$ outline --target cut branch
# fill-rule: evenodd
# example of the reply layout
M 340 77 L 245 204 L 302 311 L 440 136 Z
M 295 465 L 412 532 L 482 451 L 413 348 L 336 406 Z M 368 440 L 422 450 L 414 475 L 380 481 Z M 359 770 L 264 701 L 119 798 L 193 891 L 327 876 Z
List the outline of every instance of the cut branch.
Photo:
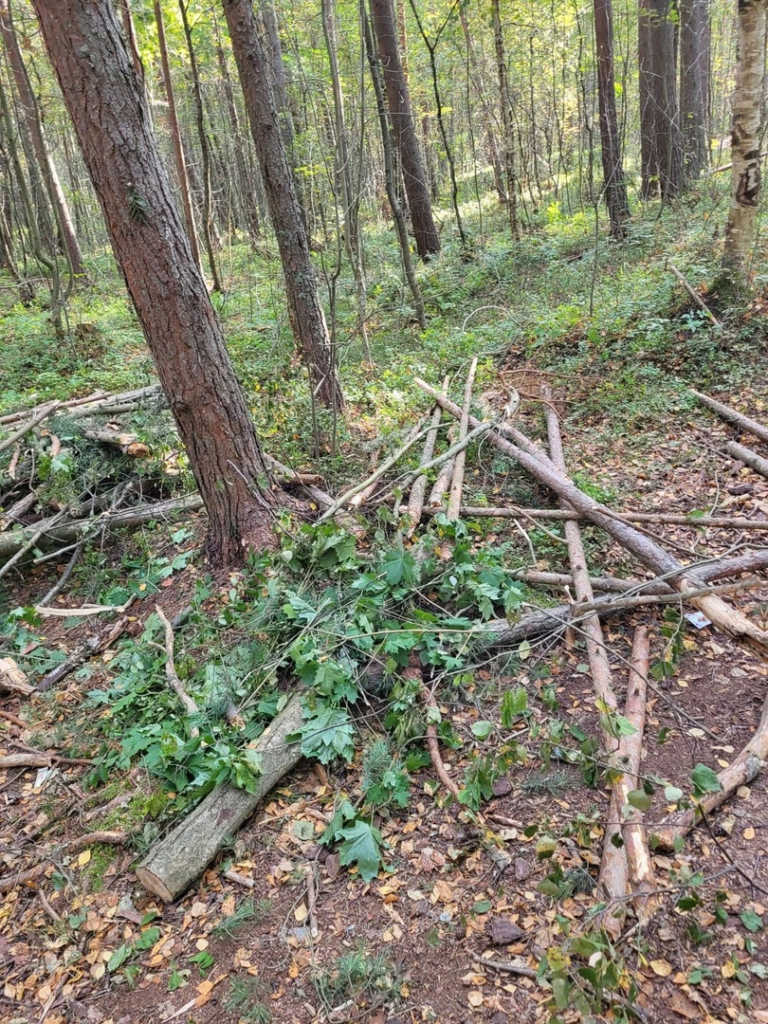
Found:
M 727 452 L 734 458 L 740 461 L 756 472 L 768 479 L 768 459 L 766 459 L 750 449 L 734 441 L 729 441 L 726 445 Z
M 188 715 L 193 716 L 199 716 L 199 709 L 196 703 L 186 692 L 176 671 L 174 660 L 174 638 L 173 627 L 160 606 L 156 603 L 155 611 L 162 624 L 164 629 L 166 660 L 166 678 L 171 689 L 175 692 Z M 190 735 L 193 739 L 199 736 L 199 729 L 193 725 L 190 729 Z
M 407 510 L 409 525 L 407 531 L 407 536 L 412 536 L 421 521 L 427 482 L 427 476 L 425 472 L 421 472 L 415 479 L 411 488 Z M 426 437 L 420 465 L 423 466 L 431 461 L 433 455 L 442 414 L 442 410 L 439 405 L 435 405 L 429 430 Z M 449 379 L 447 375 L 443 382 L 442 392 L 446 394 Z
M 764 441 L 768 441 L 768 427 L 740 413 L 729 406 L 701 392 L 690 389 L 699 401 L 722 418 L 738 427 L 742 430 L 752 434 Z
M 463 488 L 466 457 L 466 448 L 462 448 L 457 454 L 454 462 L 447 511 L 447 519 L 452 520 L 458 519 Z M 467 435 L 472 396 L 472 392 L 478 361 L 477 357 L 473 357 L 465 384 L 464 397 L 459 428 L 459 441 L 463 441 Z

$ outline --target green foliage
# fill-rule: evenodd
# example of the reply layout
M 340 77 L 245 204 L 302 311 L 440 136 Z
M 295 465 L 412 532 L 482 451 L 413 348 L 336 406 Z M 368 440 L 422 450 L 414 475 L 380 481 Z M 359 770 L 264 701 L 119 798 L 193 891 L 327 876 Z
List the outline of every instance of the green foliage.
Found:
M 321 836 L 320 842 L 325 844 L 338 843 L 340 864 L 357 866 L 361 878 L 366 882 L 375 878 L 382 866 L 382 848 L 383 840 L 380 832 L 366 817 L 360 816 L 349 800 L 343 798 L 336 808 L 332 821 Z
M 230 987 L 224 1002 L 225 1009 L 236 1014 L 240 1020 L 252 1024 L 269 1024 L 271 1017 L 270 1011 L 266 1004 L 262 1001 L 265 994 L 264 982 L 252 976 L 245 975 L 234 977 L 230 983 Z
M 363 755 L 361 785 L 366 803 L 382 810 L 393 806 L 403 808 L 407 806 L 410 794 L 410 780 L 400 760 L 392 755 L 387 738 L 379 738 L 369 745 Z
M 263 899 L 256 902 L 252 899 L 246 899 L 241 902 L 232 914 L 227 916 L 213 928 L 211 934 L 220 937 L 233 938 L 236 932 L 245 924 L 250 921 L 256 923 L 264 919 L 270 912 L 272 905 L 271 900 Z
M 313 980 L 318 996 L 325 1007 L 329 1009 L 349 1000 L 358 1000 L 366 995 L 377 995 L 380 999 L 393 1000 L 398 999 L 398 972 L 393 964 L 385 954 L 371 954 L 361 945 L 357 950 L 340 956 L 331 969 L 318 972 Z

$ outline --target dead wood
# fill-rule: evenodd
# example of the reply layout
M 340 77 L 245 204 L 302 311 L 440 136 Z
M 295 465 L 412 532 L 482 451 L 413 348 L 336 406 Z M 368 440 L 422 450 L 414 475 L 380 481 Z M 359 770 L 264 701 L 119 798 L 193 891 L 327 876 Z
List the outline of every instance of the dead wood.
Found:
M 262 768 L 253 794 L 225 784 L 218 786 L 181 822 L 163 839 L 155 845 L 135 871 L 142 885 L 167 903 L 176 899 L 203 871 L 228 839 L 233 836 L 256 808 L 261 800 L 283 776 L 293 768 L 301 757 L 301 743 L 288 739 L 300 729 L 303 719 L 303 696 L 297 692 L 252 746 L 260 759 Z
M 761 456 L 752 450 L 734 441 L 729 441 L 726 445 L 726 449 L 731 456 L 740 461 L 759 474 L 768 478 L 768 459 Z
M 414 481 L 411 488 L 407 510 L 409 523 L 406 536 L 411 537 L 421 521 L 427 482 L 427 474 L 421 471 Z M 440 405 L 435 405 L 429 430 L 425 439 L 420 468 L 429 463 L 433 456 L 442 413 Z M 442 392 L 447 393 L 448 376 L 443 381 Z
M 61 403 L 56 400 L 42 407 L 33 415 L 31 419 L 21 425 L 16 431 L 0 442 L 0 453 L 11 447 L 28 433 L 34 427 L 38 425 L 53 414 L 59 407 Z
M 619 742 L 618 762 L 622 770 L 622 776 L 618 783 L 620 816 L 618 820 L 623 821 L 622 830 L 634 906 L 639 922 L 646 924 L 654 912 L 657 902 L 653 895 L 656 887 L 652 862 L 646 838 L 642 812 L 628 801 L 630 792 L 638 788 L 646 710 L 647 679 L 649 668 L 649 640 L 647 627 L 641 626 L 635 630 L 630 665 L 625 711 L 625 716 L 635 730 L 631 735 L 622 735 Z
M 694 289 L 675 265 L 669 260 L 668 265 L 675 277 L 689 295 L 699 307 L 709 318 L 716 327 L 722 327 L 722 324 L 712 312 L 702 297 Z
M 424 513 L 432 515 L 442 510 L 443 503 L 445 494 L 450 484 L 453 470 L 453 459 L 451 458 L 443 463 L 432 487 L 427 501 L 428 509 L 423 509 Z M 447 435 L 450 451 L 455 441 L 457 429 L 454 425 L 449 428 Z
M 19 521 L 21 516 L 25 514 L 35 503 L 38 497 L 35 491 L 30 491 L 15 502 L 4 514 L 0 520 L 0 532 L 6 530 L 14 523 Z
M 676 590 L 695 590 L 701 579 L 689 571 L 657 542 L 648 537 L 580 490 L 548 460 L 535 457 L 521 446 L 513 444 L 492 429 L 487 436 L 495 448 L 516 461 L 580 513 L 611 535 L 624 547 L 659 575 L 667 576 Z M 768 651 L 768 635 L 738 610 L 732 607 L 715 594 L 701 594 L 691 598 L 695 606 L 700 610 L 717 626 L 725 631 L 748 640 L 763 652 Z M 457 406 L 426 383 L 416 378 L 416 383 L 444 408 L 455 416 L 462 415 Z M 528 448 L 535 449 L 534 444 L 526 439 Z M 470 416 L 470 424 L 479 422 Z
M 199 716 L 199 709 L 194 699 L 189 696 L 183 686 L 176 671 L 174 659 L 174 634 L 172 626 L 159 604 L 155 604 L 155 611 L 163 626 L 164 630 L 166 661 L 166 677 L 169 685 L 178 697 L 187 714 L 191 716 Z M 195 726 L 191 726 L 190 734 L 193 739 L 199 736 L 199 729 Z
M 685 526 L 693 528 L 707 528 L 768 531 L 768 519 L 750 519 L 745 517 L 703 516 L 668 513 L 651 513 L 628 511 L 611 513 L 626 522 Z M 582 520 L 586 517 L 572 510 L 515 507 L 465 506 L 460 507 L 460 516 L 468 518 L 489 518 L 533 520 L 554 520 L 559 521 Z M 433 516 L 436 510 L 428 508 L 423 511 L 426 516 Z
M 768 441 L 768 427 L 759 422 L 744 415 L 727 405 L 709 396 L 694 389 L 690 389 L 699 401 L 722 418 L 738 427 L 742 430 L 752 434 L 764 441 Z
M 605 929 L 615 938 L 619 938 L 625 905 L 624 900 L 627 890 L 628 868 L 624 848 L 610 841 L 610 830 L 606 829 L 599 878 L 599 883 L 608 901 L 603 922 Z M 618 703 L 613 687 L 612 676 L 602 629 L 598 615 L 592 611 L 586 615 L 581 628 L 586 640 L 587 657 L 598 707 L 603 707 L 607 715 L 618 712 Z M 569 519 L 564 527 L 574 588 L 578 601 L 587 603 L 595 600 L 589 580 L 585 553 L 578 523 Z M 546 408 L 546 418 L 551 459 L 555 467 L 564 475 L 567 471 L 557 413 L 550 401 Z M 603 746 L 609 761 L 613 761 L 614 738 L 602 713 L 600 719 L 603 736 Z M 548 391 L 543 391 L 544 399 L 550 398 Z M 620 805 L 618 799 L 610 803 Z
M 89 637 L 82 643 L 62 662 L 43 676 L 36 688 L 38 692 L 44 692 L 56 685 L 91 658 L 105 650 L 121 636 L 130 627 L 130 621 L 127 616 L 123 616 L 115 622 L 105 634 Z
M 114 831 L 95 831 L 75 838 L 58 845 L 45 853 L 41 862 L 31 868 L 0 877 L 0 892 L 6 892 L 20 885 L 35 880 L 45 873 L 50 859 L 59 851 L 75 852 L 88 846 L 97 844 L 118 845 L 124 844 L 128 838 L 127 833 Z
M 22 767 L 49 767 L 52 763 L 53 758 L 49 755 L 43 753 L 37 754 L 28 752 L 0 756 L 0 770 L 17 768 Z
M 28 730 L 30 726 L 17 716 L 1 708 L 0 709 L 0 717 L 12 723 L 24 731 Z
M 447 510 L 447 519 L 452 520 L 458 519 L 463 489 L 466 455 L 466 448 L 462 448 L 457 454 L 454 461 Z M 463 441 L 467 437 L 473 387 L 478 360 L 475 356 L 470 365 L 465 384 L 464 396 L 459 427 L 459 441 Z
M 36 407 L 28 408 L 5 414 L 0 417 L 0 425 L 6 425 L 16 423 L 33 418 L 39 411 L 47 407 L 50 403 L 46 402 Z M 88 396 L 72 399 L 66 402 L 60 403 L 60 408 L 65 409 L 69 409 L 79 405 L 90 404 L 99 399 L 107 397 L 107 393 L 102 391 L 97 391 Z
M 136 434 L 108 427 L 101 427 L 94 424 L 82 428 L 80 432 L 85 438 L 116 449 L 124 454 L 134 458 L 150 456 L 151 452 L 149 447 L 138 439 Z
M 458 786 L 451 778 L 446 769 L 442 758 L 435 724 L 429 720 L 428 713 L 426 728 L 426 741 L 432 763 L 439 781 L 448 793 L 458 800 L 460 791 Z M 418 666 L 411 666 L 405 670 L 404 675 L 419 682 L 422 699 L 427 708 L 437 710 L 437 706 L 433 694 L 423 682 L 421 670 Z
M 26 676 L 13 659 L 9 657 L 0 658 L 0 689 L 16 693 L 22 696 L 28 696 L 34 692 L 34 688 L 28 681 Z

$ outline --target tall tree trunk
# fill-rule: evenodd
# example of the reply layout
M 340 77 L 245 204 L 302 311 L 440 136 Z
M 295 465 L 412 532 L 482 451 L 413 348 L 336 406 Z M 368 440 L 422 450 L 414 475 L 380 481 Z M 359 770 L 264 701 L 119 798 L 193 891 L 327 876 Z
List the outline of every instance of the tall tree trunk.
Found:
M 336 36 L 336 17 L 335 0 L 321 0 L 323 28 L 329 60 L 334 101 L 336 179 L 340 183 L 342 193 L 345 245 L 352 268 L 356 287 L 358 322 L 358 328 L 367 353 L 369 349 L 366 325 L 366 286 L 362 255 L 358 216 L 359 199 L 352 175 L 352 164 L 344 112 L 344 100 L 338 64 Z
M 273 0 L 261 0 L 260 10 L 268 59 L 269 75 L 282 136 L 291 168 L 295 166 L 294 141 L 294 123 L 289 100 L 287 79 L 283 57 L 278 20 Z
M 630 213 L 624 176 L 616 110 L 614 73 L 612 0 L 594 0 L 594 11 L 597 58 L 600 130 L 603 173 L 604 177 L 603 193 L 609 213 L 612 235 L 617 239 L 625 236 L 625 223 Z
M 203 192 L 203 234 L 214 291 L 219 292 L 223 290 L 216 259 L 213 235 L 213 219 L 210 145 L 205 124 L 205 116 L 197 62 L 188 15 L 188 0 L 179 0 L 179 6 L 190 63 L 190 68 L 198 134 L 202 158 Z
M 139 52 L 131 9 L 131 0 L 119 0 L 119 5 L 123 28 L 135 70 L 140 80 L 144 83 L 145 79 L 145 69 Z
M 242 136 L 240 122 L 226 56 L 218 34 L 218 25 L 216 25 L 216 46 L 217 58 L 233 140 L 233 146 L 238 176 L 238 193 L 249 233 L 255 245 L 261 237 L 261 227 L 255 183 L 250 181 L 244 150 L 244 140 Z
M 515 166 L 515 149 L 514 128 L 503 32 L 500 11 L 499 0 L 492 0 L 492 14 L 502 125 L 504 137 L 504 160 L 507 184 L 508 212 L 511 231 L 514 238 L 519 239 L 520 230 L 517 212 L 517 184 Z
M 258 154 L 271 217 L 278 243 L 285 279 L 289 313 L 294 335 L 309 371 L 313 394 L 329 407 L 342 409 L 344 402 L 326 322 L 319 299 L 314 271 L 310 259 L 308 237 L 281 134 L 270 80 L 268 59 L 262 46 L 250 0 L 222 0 L 256 150 Z
M 160 0 L 154 0 L 154 13 L 157 29 L 163 81 L 168 107 L 168 116 L 176 167 L 177 181 L 181 197 L 184 219 L 193 257 L 196 263 L 200 265 L 200 254 L 191 198 L 189 179 L 177 114 L 166 39 Z
M 433 218 L 427 177 L 418 142 L 408 86 L 401 61 L 392 0 L 371 0 L 371 15 L 383 74 L 395 144 L 399 153 L 417 252 L 424 261 L 440 251 L 440 242 Z
M 638 36 L 642 193 L 647 198 L 659 193 L 662 198 L 671 198 L 678 194 L 682 183 L 682 154 L 677 99 L 676 76 L 676 33 L 678 20 L 671 0 L 639 0 Z
M 732 127 L 732 197 L 726 229 L 723 268 L 726 277 L 738 288 L 746 284 L 746 269 L 754 234 L 754 228 L 761 187 L 760 143 L 761 139 L 761 95 L 763 80 L 763 52 L 766 34 L 766 0 L 738 0 L 738 60 L 733 100 Z
M 112 244 L 138 314 L 209 516 L 207 552 L 214 565 L 234 564 L 242 560 L 245 542 L 263 546 L 272 542 L 271 516 L 274 500 L 269 477 L 244 397 L 236 378 L 199 267 L 181 223 L 150 126 L 144 92 L 127 51 L 110 0 L 34 0 L 43 36 L 105 217 Z
M 708 119 L 709 107 L 710 39 L 709 0 L 680 0 L 679 10 L 680 24 L 679 30 L 680 90 L 680 120 L 685 180 L 690 181 L 696 179 L 709 161 L 709 132 Z
M 12 21 L 9 0 L 0 0 L 0 27 L 17 90 L 22 112 L 30 134 L 38 166 L 46 187 L 61 238 L 72 273 L 77 276 L 86 276 L 83 260 L 70 213 L 55 166 L 48 150 L 39 109 L 22 56 Z
M 385 172 L 385 181 L 388 198 L 398 237 L 405 275 L 411 291 L 418 321 L 422 330 L 427 326 L 423 299 L 414 268 L 407 231 L 406 219 L 400 201 L 396 179 L 395 151 L 387 114 L 383 76 L 366 9 L 367 0 L 359 0 L 361 30 L 372 79 L 381 133 Z

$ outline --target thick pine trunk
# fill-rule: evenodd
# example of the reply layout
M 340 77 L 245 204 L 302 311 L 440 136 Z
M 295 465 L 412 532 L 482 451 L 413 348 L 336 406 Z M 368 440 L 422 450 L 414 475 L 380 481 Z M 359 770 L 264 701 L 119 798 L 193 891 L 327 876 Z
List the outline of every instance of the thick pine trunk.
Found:
M 258 33 L 256 21 L 250 0 L 222 0 L 254 141 L 259 159 L 263 181 L 283 267 L 291 326 L 309 373 L 314 395 L 327 406 L 342 409 L 344 401 L 333 352 L 310 258 L 308 237 L 291 170 L 283 143 L 269 73 L 269 64 Z
M 371 0 L 371 17 L 383 74 L 393 134 L 399 155 L 417 251 L 424 261 L 440 251 L 440 242 L 432 213 L 428 179 L 418 141 L 408 85 L 401 58 L 395 16 L 391 0 Z
M 77 276 L 85 276 L 83 260 L 71 216 L 54 163 L 50 155 L 44 134 L 39 108 L 26 69 L 11 18 L 8 0 L 0 0 L 0 27 L 17 90 L 20 105 L 31 139 L 37 164 L 49 197 L 63 245 L 73 274 Z
M 178 216 L 150 126 L 142 88 L 122 38 L 110 0 L 34 0 L 44 39 L 105 217 L 112 244 L 144 331 L 209 517 L 207 552 L 216 565 L 240 562 L 246 541 L 261 545 L 272 542 L 271 511 L 274 503 L 269 476 L 240 386 L 236 378 L 205 285 Z
M 732 128 L 732 197 L 726 229 L 723 268 L 733 285 L 742 286 L 745 282 L 746 268 L 754 235 L 754 228 L 761 186 L 760 144 L 761 134 L 761 95 L 763 79 L 763 54 L 766 26 L 766 0 L 738 0 L 738 32 L 739 52 L 733 101 Z
M 603 192 L 609 213 L 612 235 L 617 239 L 625 236 L 625 222 L 630 214 L 622 162 L 621 141 L 619 136 L 615 97 L 612 6 L 611 0 L 594 0 L 594 11 L 598 77 L 599 115 L 602 161 L 604 179 Z
M 709 158 L 709 135 L 708 122 L 709 100 L 710 48 L 709 0 L 681 0 L 679 8 L 680 26 L 679 54 L 680 60 L 680 125 L 685 179 L 689 181 L 696 179 L 707 165 Z
M 664 199 L 674 197 L 680 191 L 682 175 L 682 153 L 680 137 L 676 81 L 676 41 L 677 19 L 676 12 L 669 0 L 640 0 L 638 23 L 639 89 L 640 97 L 642 194 L 647 197 L 659 194 Z

